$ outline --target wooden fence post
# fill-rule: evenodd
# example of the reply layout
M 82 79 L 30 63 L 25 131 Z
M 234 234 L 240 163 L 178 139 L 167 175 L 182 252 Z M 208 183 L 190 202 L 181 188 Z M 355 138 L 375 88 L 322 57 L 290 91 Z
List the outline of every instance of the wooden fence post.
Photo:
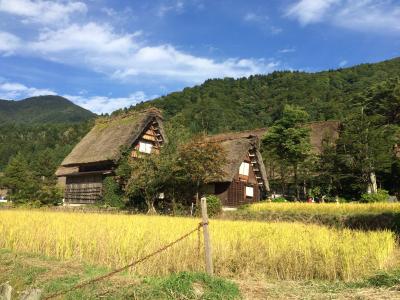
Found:
M 209 275 L 213 275 L 213 268 L 212 253 L 211 244 L 208 227 L 208 222 L 207 205 L 206 198 L 202 196 L 201 201 L 201 211 L 202 215 L 203 231 L 204 239 L 205 255 L 206 271 Z

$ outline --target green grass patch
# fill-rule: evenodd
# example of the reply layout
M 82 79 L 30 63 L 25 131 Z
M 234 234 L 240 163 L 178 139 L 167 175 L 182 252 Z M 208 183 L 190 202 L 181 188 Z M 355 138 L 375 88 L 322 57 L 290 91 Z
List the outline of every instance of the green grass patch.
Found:
M 241 298 L 239 290 L 236 284 L 225 279 L 210 276 L 203 273 L 195 273 L 183 272 L 160 278 L 147 278 L 142 285 L 141 284 L 135 292 L 136 292 L 140 299 L 202 299 L 206 300 L 219 299 L 239 299 Z

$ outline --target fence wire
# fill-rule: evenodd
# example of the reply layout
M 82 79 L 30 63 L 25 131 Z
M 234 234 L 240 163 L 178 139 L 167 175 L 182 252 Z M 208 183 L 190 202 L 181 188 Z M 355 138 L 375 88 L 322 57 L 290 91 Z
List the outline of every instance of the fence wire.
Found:
M 125 266 L 112 271 L 108 273 L 94 278 L 83 282 L 74 286 L 70 288 L 50 295 L 43 298 L 43 300 L 52 299 L 59 297 L 75 290 L 80 289 L 91 284 L 95 283 L 110 277 L 114 275 L 130 268 L 164 251 L 190 236 L 190 235 L 198 231 L 198 250 L 200 253 L 200 229 L 205 225 L 207 225 L 207 223 L 200 222 L 196 228 L 188 232 L 172 242 L 145 256 Z

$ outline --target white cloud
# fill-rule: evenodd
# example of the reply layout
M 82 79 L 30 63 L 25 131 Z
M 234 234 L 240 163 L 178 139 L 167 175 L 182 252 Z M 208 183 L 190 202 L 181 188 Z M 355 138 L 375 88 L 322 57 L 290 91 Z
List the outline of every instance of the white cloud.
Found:
M 0 31 L 0 54 L 2 53 L 6 55 L 12 54 L 14 51 L 20 47 L 20 39 L 16 36 L 10 33 Z
M 68 20 L 71 15 L 75 13 L 86 13 L 87 7 L 85 3 L 76 1 L 68 0 L 64 1 L 60 0 L 49 1 L 41 0 L 0 0 L 0 12 L 2 12 L 22 17 L 25 22 L 46 23 L 46 24 L 57 23 Z
M 179 14 L 183 12 L 185 4 L 184 1 L 180 0 L 174 0 L 170 1 L 166 2 L 168 3 L 163 3 L 157 7 L 156 15 L 160 17 L 164 17 L 167 13 L 172 12 L 178 13 Z
M 398 2 L 383 0 L 358 0 L 356 1 L 348 1 L 333 17 L 333 22 L 339 26 L 360 31 L 370 32 L 372 31 L 386 33 L 400 33 L 400 3 Z
M 4 83 L 0 83 L 0 99 L 14 99 L 12 100 L 43 95 L 53 95 L 57 94 L 53 91 L 48 89 L 40 89 L 32 87 L 28 87 L 24 85 L 19 83 L 7 82 L 2 82 Z
M 342 60 L 341 62 L 340 60 L 339 67 L 343 67 L 347 65 L 348 63 L 348 61 L 346 60 Z
M 142 91 L 138 91 L 126 97 L 114 97 L 96 96 L 86 97 L 81 95 L 77 96 L 71 95 L 62 95 L 76 104 L 94 112 L 98 114 L 105 113 L 110 113 L 118 109 L 131 106 L 146 100 L 152 99 L 157 97 L 156 95 L 148 96 Z
M 148 77 L 153 80 L 178 81 L 189 83 L 199 83 L 209 78 L 222 77 L 237 77 L 246 76 L 257 73 L 267 73 L 273 71 L 278 66 L 279 62 L 260 59 L 246 59 L 232 58 L 219 61 L 209 58 L 195 56 L 179 50 L 172 45 L 166 44 L 152 46 L 146 45 L 139 40 L 140 31 L 132 34 L 115 32 L 114 28 L 109 25 L 94 23 L 90 23 L 83 25 L 73 24 L 61 29 L 53 30 L 47 29 L 40 34 L 37 40 L 25 44 L 19 51 L 69 64 L 84 65 L 96 71 L 108 74 L 114 78 L 123 79 Z
M 140 103 L 140 102 L 156 98 L 159 95 L 147 95 L 142 91 L 135 92 L 125 97 L 88 96 L 86 96 L 86 91 L 82 91 L 77 95 L 62 95 L 66 98 L 78 105 L 99 114 L 104 113 L 110 113 L 118 109 L 131 106 Z M 56 95 L 57 93 L 49 89 L 41 89 L 33 87 L 29 87 L 21 83 L 5 81 L 0 81 L 0 99 L 14 100 L 18 100 L 30 97 L 46 95 Z
M 306 24 L 321 21 L 324 17 L 326 13 L 331 7 L 334 4 L 338 3 L 341 0 L 301 0 L 296 3 L 290 6 L 287 11 L 287 15 L 297 18 L 301 24 L 306 25 Z
M 284 48 L 278 51 L 278 52 L 283 54 L 296 52 L 296 49 L 294 48 Z
M 341 27 L 353 30 L 367 32 L 374 32 L 386 34 L 389 33 L 400 33 L 400 5 L 397 1 L 389 0 L 298 0 L 287 8 L 286 15 L 296 19 L 303 25 L 320 22 L 326 22 Z
M 269 20 L 269 16 L 259 15 L 252 12 L 247 12 L 249 13 L 246 13 L 243 19 L 248 22 L 265 22 Z
M 244 15 L 243 20 L 248 23 L 253 23 L 272 34 L 278 34 L 282 32 L 282 28 L 280 28 L 276 26 L 270 24 L 270 18 L 266 15 L 257 14 L 253 12 L 249 12 Z

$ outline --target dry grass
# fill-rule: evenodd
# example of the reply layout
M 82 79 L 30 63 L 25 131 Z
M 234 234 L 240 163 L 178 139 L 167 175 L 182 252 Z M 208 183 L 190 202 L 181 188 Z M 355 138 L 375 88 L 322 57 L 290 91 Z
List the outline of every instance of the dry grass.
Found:
M 275 212 L 300 213 L 317 214 L 329 214 L 333 215 L 348 214 L 382 213 L 393 213 L 395 212 L 400 213 L 400 203 L 372 203 L 368 204 L 356 203 L 342 203 L 338 204 L 334 203 L 323 203 L 319 204 L 313 203 L 302 203 L 296 202 L 282 203 L 260 202 L 245 207 L 244 210 L 251 212 L 264 212 L 262 211 Z
M 250 276 L 258 278 L 266 277 L 280 279 L 309 279 L 350 280 L 364 276 L 381 269 L 385 269 L 394 254 L 395 238 L 390 231 L 366 232 L 330 229 L 315 225 L 307 225 L 296 223 L 272 223 L 214 220 L 210 224 L 212 237 L 215 268 L 217 275 L 240 278 Z M 93 264 L 111 267 L 122 266 L 159 248 L 195 227 L 199 221 L 191 218 L 178 218 L 157 216 L 90 214 L 12 210 L 0 212 L 0 247 L 24 252 L 37 253 L 65 260 L 73 259 Z M 197 253 L 197 235 L 194 234 L 175 247 L 137 266 L 135 272 L 142 275 L 161 275 L 179 271 L 203 271 L 203 253 Z

